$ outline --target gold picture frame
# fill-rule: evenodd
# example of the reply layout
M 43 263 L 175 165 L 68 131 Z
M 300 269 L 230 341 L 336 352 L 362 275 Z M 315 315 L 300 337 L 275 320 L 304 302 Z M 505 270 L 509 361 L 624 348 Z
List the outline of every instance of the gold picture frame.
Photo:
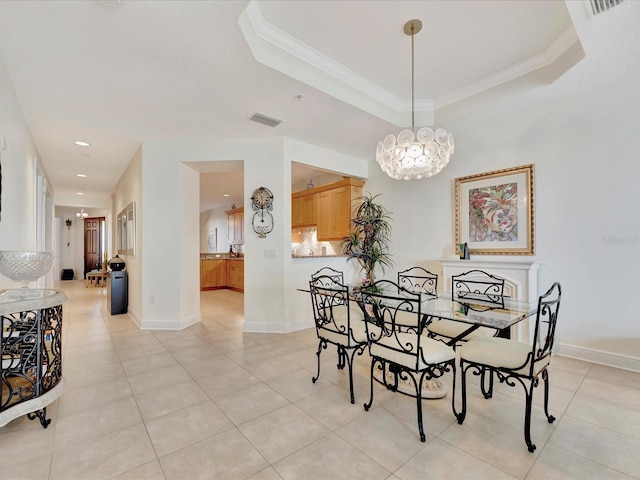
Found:
M 535 255 L 534 191 L 534 165 L 530 164 L 462 177 L 455 178 L 455 228 L 456 252 L 461 244 L 467 243 L 471 254 L 500 255 Z

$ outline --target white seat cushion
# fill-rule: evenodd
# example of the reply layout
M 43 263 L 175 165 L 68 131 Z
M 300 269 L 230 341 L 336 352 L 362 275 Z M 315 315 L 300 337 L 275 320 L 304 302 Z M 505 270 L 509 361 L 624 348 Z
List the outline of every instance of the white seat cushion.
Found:
M 420 348 L 421 352 L 417 352 L 417 335 L 412 333 L 399 333 L 392 336 L 382 336 L 379 340 L 372 343 L 370 347 L 370 351 L 371 355 L 380 357 L 388 360 L 394 363 L 402 365 L 412 370 L 421 370 L 429 365 L 442 363 L 451 360 L 455 358 L 455 351 L 450 347 L 439 341 L 429 338 L 423 334 L 420 339 Z
M 434 334 L 450 338 L 456 338 L 466 330 L 472 327 L 473 325 L 451 320 L 441 319 L 436 319 L 427 325 L 427 329 Z M 479 328 L 463 337 L 461 340 L 465 341 L 473 339 L 492 337 L 496 334 L 496 330 L 488 327 L 479 327 Z
M 418 328 L 419 324 L 419 320 L 420 318 L 417 313 L 398 310 L 395 317 L 395 321 L 397 325 L 415 328 Z
M 528 375 L 532 360 L 527 357 L 533 351 L 531 346 L 527 344 L 513 340 L 495 337 L 472 340 L 457 348 L 461 359 L 471 362 L 498 368 L 517 369 L 516 373 L 523 375 Z M 535 362 L 533 374 L 536 375 L 549 364 L 550 355 Z
M 347 328 L 348 324 L 347 311 L 347 306 L 334 306 L 333 309 L 334 322 L 330 322 L 323 326 L 318 328 L 318 335 L 334 343 L 340 344 L 349 347 L 355 346 L 360 343 L 366 343 L 367 339 L 365 323 L 361 309 L 356 306 L 349 306 L 349 313 L 353 338 L 350 337 Z

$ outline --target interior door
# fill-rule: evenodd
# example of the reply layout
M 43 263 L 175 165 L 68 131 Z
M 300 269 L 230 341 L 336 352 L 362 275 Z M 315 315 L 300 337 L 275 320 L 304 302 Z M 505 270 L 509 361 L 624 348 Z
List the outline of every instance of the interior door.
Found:
M 86 218 L 84 221 L 84 273 L 98 269 L 98 264 L 101 260 L 101 233 L 102 218 L 98 217 Z

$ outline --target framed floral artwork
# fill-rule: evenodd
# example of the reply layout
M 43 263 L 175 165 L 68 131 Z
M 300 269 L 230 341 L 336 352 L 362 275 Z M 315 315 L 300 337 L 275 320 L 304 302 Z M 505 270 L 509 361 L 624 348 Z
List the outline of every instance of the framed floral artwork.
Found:
M 534 169 L 532 164 L 457 178 L 455 180 L 455 236 L 457 245 L 467 243 L 471 254 L 507 255 L 534 255 Z

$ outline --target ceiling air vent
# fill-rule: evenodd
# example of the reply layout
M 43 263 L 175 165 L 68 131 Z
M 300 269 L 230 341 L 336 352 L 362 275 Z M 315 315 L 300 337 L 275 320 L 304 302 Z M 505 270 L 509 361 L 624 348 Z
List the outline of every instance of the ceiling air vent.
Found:
M 589 0 L 593 16 L 608 10 L 622 3 L 624 0 Z
M 274 117 L 259 112 L 255 112 L 249 119 L 256 122 L 271 127 L 275 127 L 284 121 Z

